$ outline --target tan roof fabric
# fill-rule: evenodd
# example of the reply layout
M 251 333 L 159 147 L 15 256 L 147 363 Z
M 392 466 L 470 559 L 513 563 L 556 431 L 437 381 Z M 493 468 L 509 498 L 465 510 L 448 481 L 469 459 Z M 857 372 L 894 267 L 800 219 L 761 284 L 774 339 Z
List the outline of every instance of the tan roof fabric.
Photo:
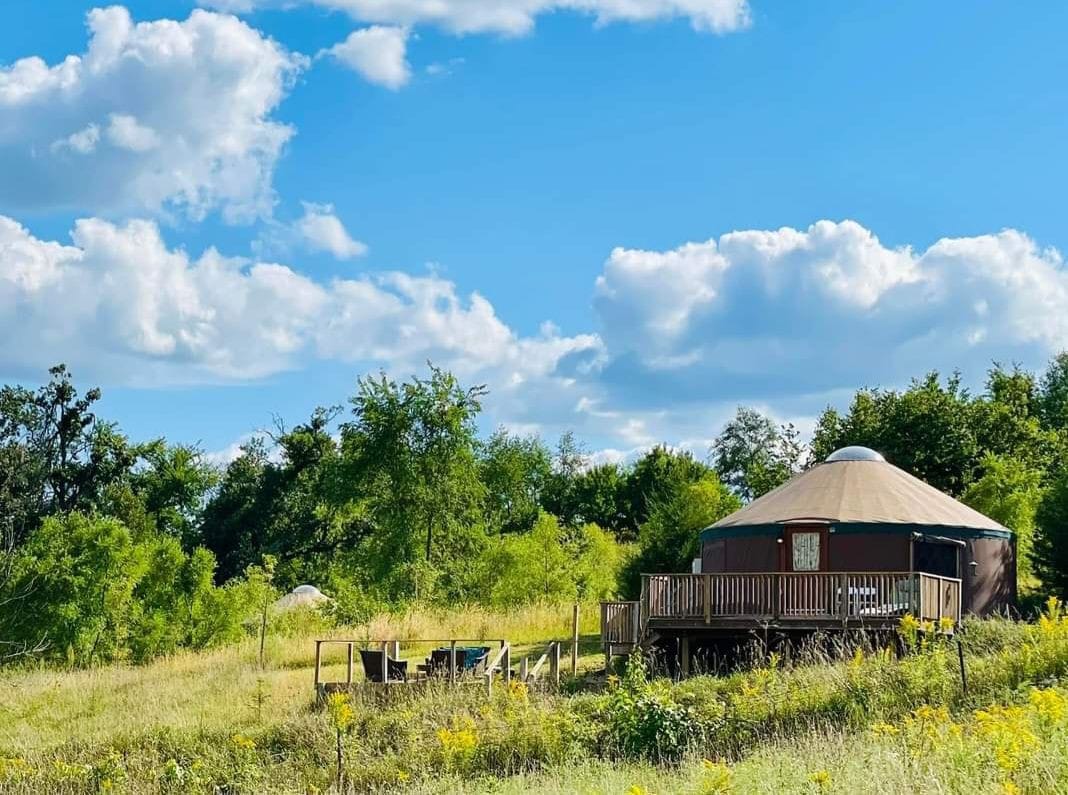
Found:
M 856 522 L 925 525 L 1005 531 L 1003 526 L 900 469 L 884 461 L 864 460 L 843 460 L 824 463 L 796 476 L 781 486 L 714 524 L 711 528 L 725 528 L 786 523 L 804 520 L 813 520 L 839 523 Z

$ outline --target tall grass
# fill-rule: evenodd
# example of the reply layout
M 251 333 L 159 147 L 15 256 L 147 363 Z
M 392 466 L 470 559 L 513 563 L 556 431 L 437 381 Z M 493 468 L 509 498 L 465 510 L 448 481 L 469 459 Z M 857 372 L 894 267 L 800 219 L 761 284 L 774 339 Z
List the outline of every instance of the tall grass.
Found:
M 733 792 L 963 792 L 955 777 L 968 776 L 970 792 L 1007 791 L 1006 786 L 1067 791 L 1063 759 L 1068 758 L 1063 716 L 1049 723 L 1028 711 L 1025 722 L 1035 737 L 1008 776 L 996 757 L 996 735 L 980 732 L 974 711 L 996 702 L 1029 710 L 1031 688 L 1057 681 L 1068 672 L 1068 620 L 1055 603 L 1036 626 L 1000 621 L 975 623 L 967 631 L 970 694 L 962 693 L 954 648 L 946 639 L 924 641 L 904 660 L 877 649 L 861 650 L 842 660 L 814 656 L 788 667 L 778 660 L 727 676 L 701 676 L 679 683 L 633 673 L 600 693 L 552 694 L 499 686 L 489 698 L 481 687 L 427 686 L 355 693 L 353 724 L 345 733 L 343 777 L 350 791 L 567 792 L 715 792 L 728 779 Z M 258 668 L 256 641 L 208 653 L 177 655 L 141 668 L 117 667 L 71 672 L 28 670 L 0 673 L 0 769 L 0 792 L 94 792 L 106 787 L 133 792 L 326 792 L 335 780 L 337 734 L 312 700 L 311 640 L 325 630 L 294 623 L 268 639 L 266 669 Z M 470 610 L 385 616 L 336 634 L 350 638 L 503 637 L 536 648 L 570 633 L 570 606 L 503 613 Z M 961 745 L 942 740 L 937 750 L 912 741 L 916 717 L 926 704 L 945 708 L 944 733 L 960 732 Z M 596 614 L 584 613 L 583 633 L 595 632 Z M 406 651 L 421 654 L 414 642 Z

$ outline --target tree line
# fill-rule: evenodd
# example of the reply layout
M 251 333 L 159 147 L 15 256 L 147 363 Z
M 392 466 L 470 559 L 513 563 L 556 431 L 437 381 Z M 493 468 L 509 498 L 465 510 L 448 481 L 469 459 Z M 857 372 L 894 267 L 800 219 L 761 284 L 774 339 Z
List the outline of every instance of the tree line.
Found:
M 642 572 L 687 570 L 697 551 L 698 531 L 850 443 L 874 447 L 892 462 L 1017 531 L 1021 584 L 1032 592 L 1068 590 L 1068 552 L 1063 537 L 1068 515 L 1068 355 L 1061 354 L 1041 374 L 994 365 L 978 394 L 963 388 L 961 375 L 927 374 L 902 389 L 861 388 L 844 411 L 828 408 L 819 416 L 811 441 L 752 408 L 740 407 L 703 456 L 658 445 L 629 464 L 596 463 L 570 432 L 554 443 L 500 429 L 483 438 L 476 428 L 486 388 L 464 386 L 450 373 L 430 365 L 425 374 L 401 382 L 381 374 L 361 377 L 346 405 L 318 408 L 308 419 L 290 427 L 282 422 L 243 446 L 236 459 L 217 467 L 198 447 L 157 439 L 138 443 L 96 413 L 100 390 L 78 391 L 65 366 L 52 368 L 49 382 L 36 389 L 10 384 L 0 392 L 0 658 L 35 654 L 82 664 L 117 658 L 143 660 L 184 647 L 201 648 L 239 638 L 257 607 L 272 593 L 310 582 L 331 595 L 334 620 L 348 622 L 414 602 L 512 604 L 633 595 Z

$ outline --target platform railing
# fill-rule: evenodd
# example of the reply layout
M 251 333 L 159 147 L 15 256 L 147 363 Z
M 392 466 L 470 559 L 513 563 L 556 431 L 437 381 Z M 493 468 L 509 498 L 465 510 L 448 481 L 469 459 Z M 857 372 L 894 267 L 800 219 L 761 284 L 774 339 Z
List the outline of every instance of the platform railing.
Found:
M 959 624 L 961 613 L 961 583 L 959 579 L 917 572 L 845 572 L 759 573 L 664 574 L 643 575 L 642 600 L 638 606 L 640 635 L 642 621 L 674 620 L 686 623 L 713 623 L 716 619 L 884 621 L 910 613 L 922 620 L 939 621 L 944 618 Z M 634 603 L 602 604 L 602 624 L 610 633 L 621 632 Z

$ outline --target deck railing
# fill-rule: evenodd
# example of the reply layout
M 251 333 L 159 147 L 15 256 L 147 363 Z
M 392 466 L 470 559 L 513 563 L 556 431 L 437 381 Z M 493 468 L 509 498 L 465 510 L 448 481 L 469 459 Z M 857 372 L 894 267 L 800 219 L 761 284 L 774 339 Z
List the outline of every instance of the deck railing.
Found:
M 687 624 L 712 624 L 727 619 L 766 621 L 841 621 L 847 623 L 884 623 L 910 613 L 919 619 L 937 622 L 945 618 L 957 625 L 961 617 L 961 583 L 959 579 L 915 572 L 821 572 L 817 573 L 728 573 L 643 575 L 641 600 L 637 602 L 610 602 L 602 604 L 602 641 L 606 644 L 634 644 L 647 626 L 666 621 Z
M 641 601 L 623 601 L 621 602 L 601 602 L 601 630 L 602 642 L 606 644 L 620 645 L 633 644 L 640 633 Z

